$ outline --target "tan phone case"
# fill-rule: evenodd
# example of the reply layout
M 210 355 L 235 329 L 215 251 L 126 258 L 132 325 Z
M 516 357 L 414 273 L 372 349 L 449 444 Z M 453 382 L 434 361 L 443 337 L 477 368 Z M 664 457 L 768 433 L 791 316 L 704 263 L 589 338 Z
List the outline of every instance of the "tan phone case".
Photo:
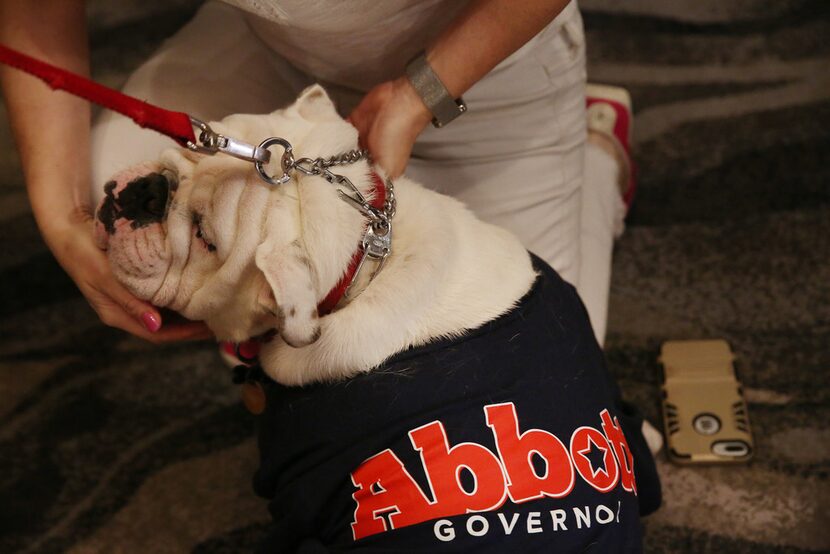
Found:
M 746 404 L 743 398 L 740 385 L 735 376 L 733 364 L 734 356 L 727 342 L 723 340 L 706 340 L 702 341 L 666 341 L 661 348 L 660 362 L 664 365 L 665 379 L 663 386 L 663 412 L 665 433 L 669 458 L 678 464 L 705 463 L 736 463 L 748 461 L 753 455 L 753 445 Z

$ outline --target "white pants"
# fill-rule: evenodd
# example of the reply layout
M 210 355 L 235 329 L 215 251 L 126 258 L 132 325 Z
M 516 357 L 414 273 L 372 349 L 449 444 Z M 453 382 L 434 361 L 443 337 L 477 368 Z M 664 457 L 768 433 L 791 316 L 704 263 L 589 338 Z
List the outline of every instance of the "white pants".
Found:
M 573 2 L 538 36 L 488 74 L 464 95 L 470 111 L 443 129 L 428 128 L 417 140 L 406 174 L 415 180 L 464 201 L 480 218 L 513 231 L 526 247 L 550 263 L 566 280 L 578 287 L 601 345 L 604 339 L 614 226 L 621 204 L 616 184 L 616 163 L 611 156 L 586 142 L 585 93 L 585 48 L 581 17 Z M 183 111 L 205 120 L 217 120 L 232 113 L 266 113 L 291 103 L 300 91 L 317 80 L 297 70 L 254 37 L 240 11 L 217 2 L 207 2 L 184 28 L 171 38 L 131 76 L 124 87 L 124 92 L 168 109 Z M 104 183 L 119 169 L 156 157 L 164 149 L 174 145 L 169 138 L 137 127 L 132 121 L 112 112 L 104 112 L 93 127 L 92 148 L 93 201 L 100 199 Z M 343 114 L 348 114 L 364 92 L 324 83 Z

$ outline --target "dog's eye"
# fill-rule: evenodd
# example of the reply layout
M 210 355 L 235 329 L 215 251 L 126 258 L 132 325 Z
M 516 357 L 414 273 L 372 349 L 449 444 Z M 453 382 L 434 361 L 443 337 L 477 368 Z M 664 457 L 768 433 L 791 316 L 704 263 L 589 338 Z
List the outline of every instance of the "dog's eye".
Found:
M 197 213 L 193 213 L 193 223 L 196 230 L 196 237 L 201 240 L 209 252 L 213 252 L 216 251 L 216 246 L 210 242 L 205 238 L 203 230 L 201 226 L 201 215 Z

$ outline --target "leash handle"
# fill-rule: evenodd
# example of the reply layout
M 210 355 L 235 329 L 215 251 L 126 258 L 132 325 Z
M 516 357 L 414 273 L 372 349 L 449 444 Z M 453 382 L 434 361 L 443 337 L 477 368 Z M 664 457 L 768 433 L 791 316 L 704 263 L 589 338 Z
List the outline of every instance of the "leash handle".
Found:
M 81 76 L 29 56 L 0 43 L 0 62 L 30 74 L 42 80 L 52 89 L 65 91 L 112 110 L 130 118 L 142 128 L 148 128 L 170 137 L 182 146 L 186 147 L 196 141 L 190 117 L 187 113 L 167 110 L 129 96 Z

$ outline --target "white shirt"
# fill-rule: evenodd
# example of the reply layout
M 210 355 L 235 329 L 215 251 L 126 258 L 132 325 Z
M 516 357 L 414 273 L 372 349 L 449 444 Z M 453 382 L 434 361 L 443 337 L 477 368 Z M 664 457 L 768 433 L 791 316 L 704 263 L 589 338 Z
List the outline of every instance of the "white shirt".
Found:
M 246 17 L 253 32 L 273 50 L 302 71 L 323 81 L 364 91 L 379 83 L 402 75 L 408 62 L 448 25 L 467 4 L 466 0 L 224 0 L 247 12 Z

